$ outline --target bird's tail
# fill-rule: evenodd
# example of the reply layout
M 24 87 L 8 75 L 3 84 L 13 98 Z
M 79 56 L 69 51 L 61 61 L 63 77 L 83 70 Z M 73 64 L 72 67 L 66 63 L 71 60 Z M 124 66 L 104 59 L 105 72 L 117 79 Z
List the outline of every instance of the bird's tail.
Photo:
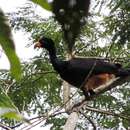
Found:
M 130 76 L 130 68 L 120 68 L 118 71 L 117 76 L 116 74 L 117 78 L 119 75 L 119 77 L 126 76 Z

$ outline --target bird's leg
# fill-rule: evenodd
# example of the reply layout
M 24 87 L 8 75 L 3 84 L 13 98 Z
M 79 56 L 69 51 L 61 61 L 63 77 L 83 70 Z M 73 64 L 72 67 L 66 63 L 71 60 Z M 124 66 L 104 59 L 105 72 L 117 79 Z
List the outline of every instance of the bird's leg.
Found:
M 87 91 L 85 90 L 83 90 L 83 95 L 84 93 L 85 97 L 91 97 L 89 96 L 95 95 L 95 93 L 93 89 L 91 89 Z
M 93 89 L 91 89 L 87 91 L 91 94 L 89 95 L 95 95 L 96 94 Z

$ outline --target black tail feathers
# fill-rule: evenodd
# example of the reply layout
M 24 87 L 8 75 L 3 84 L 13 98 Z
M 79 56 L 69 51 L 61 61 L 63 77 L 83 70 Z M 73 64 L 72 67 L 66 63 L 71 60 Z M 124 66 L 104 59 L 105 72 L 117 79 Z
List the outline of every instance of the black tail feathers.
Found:
M 119 72 L 115 75 L 118 77 L 126 76 L 130 76 L 130 68 L 121 68 L 117 71 Z

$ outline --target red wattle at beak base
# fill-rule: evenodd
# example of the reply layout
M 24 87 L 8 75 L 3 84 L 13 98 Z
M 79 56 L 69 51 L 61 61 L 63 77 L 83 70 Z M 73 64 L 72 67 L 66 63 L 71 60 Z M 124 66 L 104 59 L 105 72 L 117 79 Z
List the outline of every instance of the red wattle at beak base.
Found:
M 43 47 L 42 46 L 40 42 L 36 42 L 34 46 L 34 49 L 39 48 Z

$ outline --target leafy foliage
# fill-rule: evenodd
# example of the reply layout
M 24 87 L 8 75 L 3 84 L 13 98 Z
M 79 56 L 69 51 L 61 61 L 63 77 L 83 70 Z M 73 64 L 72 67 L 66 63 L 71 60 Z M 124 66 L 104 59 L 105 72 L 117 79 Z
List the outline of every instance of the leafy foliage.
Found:
M 86 24 L 86 17 L 88 16 L 88 12 L 90 3 L 90 0 L 81 0 L 83 1 L 77 0 L 73 1 L 67 0 L 62 1 L 58 0 L 54 0 L 52 1 L 54 2 L 50 3 L 46 0 L 31 0 L 35 3 L 39 5 L 45 9 L 50 10 L 48 11 L 52 10 L 55 15 L 56 20 L 61 24 L 61 25 L 65 40 L 67 44 L 69 52 L 72 53 L 72 50 L 75 43 L 76 39 L 80 32 L 81 27 Z
M 12 119 L 10 118 L 18 120 L 24 120 L 23 116 L 21 115 L 16 107 L 13 103 L 9 96 L 3 91 L 2 92 L 2 88 L 0 88 L 0 117 L 2 117 Z
M 0 9 L 0 43 L 6 54 L 10 62 L 11 68 L 11 72 L 12 74 L 17 80 L 21 78 L 21 69 L 20 62 L 15 52 L 15 50 L 14 43 L 12 39 L 11 32 L 9 25 L 8 26 L 7 21 L 2 11 Z
M 77 37 L 80 32 L 81 27 L 86 23 L 85 17 L 86 18 L 88 16 L 88 12 L 90 3 L 90 0 L 81 0 L 83 1 L 77 0 L 73 1 L 67 0 L 54 0 L 52 5 L 53 9 L 53 12 L 55 15 L 56 20 L 60 23 L 62 27 L 62 31 L 64 32 L 64 36 L 66 43 L 68 46 L 69 52 L 72 53 L 72 50 L 75 43 L 75 41 Z
M 66 118 L 62 117 L 64 118 L 60 117 L 58 118 L 51 118 L 46 122 L 46 126 L 48 124 L 53 124 L 53 126 L 49 129 L 52 130 L 62 130 L 63 128 L 64 123 L 65 125 Z
M 53 10 L 51 8 L 51 4 L 49 4 L 47 0 L 32 0 L 33 2 L 39 5 L 45 9 L 49 11 Z
M 15 79 L 20 80 L 21 76 L 21 69 L 20 62 L 15 52 L 15 50 L 14 43 L 12 39 L 11 32 L 9 25 L 7 24 L 7 20 L 2 11 L 1 9 L 0 12 L 0 43 L 8 58 L 10 62 L 11 68 L 11 74 Z M 2 87 L 0 87 L 0 112 L 0 116 L 6 118 L 13 118 L 17 120 L 24 120 L 24 118 L 20 114 L 16 107 L 13 103 L 9 96 L 6 94 Z M 3 83 L 3 81 L 0 85 L 1 86 Z
M 18 105 L 20 111 L 24 110 L 36 112 L 36 109 L 32 110 L 30 108 L 28 109 L 29 106 L 27 105 L 32 104 L 32 105 L 36 104 L 39 105 L 40 109 L 42 109 L 42 107 L 46 107 L 46 103 L 43 102 L 47 101 L 47 105 L 48 103 L 51 108 L 51 104 L 55 102 L 56 103 L 54 106 L 59 102 L 60 104 L 60 94 L 59 87 L 61 83 L 57 78 L 56 73 L 52 70 L 51 72 L 51 66 L 42 62 L 42 61 L 40 62 L 34 61 L 34 63 L 29 65 L 27 64 L 26 63 L 23 69 L 24 73 L 24 74 L 23 78 L 19 84 L 19 82 L 14 83 L 10 89 L 9 94 L 12 99 L 13 99 L 14 103 Z M 43 99 L 42 104 L 39 103 L 41 103 L 41 99 Z M 41 110 L 39 110 L 39 112 L 44 112 Z M 22 107 L 24 104 L 24 108 Z M 51 83 L 51 84 L 48 83 L 52 82 Z M 13 92 L 13 96 L 12 94 Z
M 102 1 L 95 0 L 91 8 L 91 14 L 87 21 L 87 25 L 83 28 L 79 38 L 78 38 L 74 47 L 75 54 L 80 56 L 97 57 L 102 57 L 114 62 L 121 63 L 125 67 L 130 67 L 129 61 L 130 57 L 129 48 L 130 39 L 129 38 L 129 21 L 130 19 L 129 14 L 129 10 L 127 8 L 129 1 L 118 0 L 114 1 L 112 0 L 106 1 L 102 0 Z M 62 82 L 59 77 L 54 71 L 52 67 L 49 62 L 49 59 L 47 54 L 44 50 L 39 57 L 34 57 L 31 63 L 27 63 L 23 64 L 23 68 L 24 74 L 22 81 L 13 83 L 11 87 L 8 91 L 8 94 L 21 111 L 25 111 L 29 114 L 33 113 L 37 113 L 40 115 L 46 114 L 50 109 L 50 111 L 54 110 L 59 107 L 62 103 L 62 97 L 61 88 Z M 91 123 L 87 119 L 89 118 L 95 122 L 100 129 L 108 128 L 109 129 L 113 128 L 118 129 L 121 122 L 126 129 L 130 128 L 129 120 L 125 119 L 130 117 L 129 108 L 130 108 L 129 97 L 130 94 L 129 83 L 127 83 L 101 95 L 94 100 L 88 103 L 88 107 L 96 109 L 99 111 L 91 111 L 84 108 L 83 113 L 87 116 L 80 115 L 80 119 L 77 125 L 77 129 L 86 130 Z M 11 21 L 12 25 L 16 30 L 23 29 L 27 32 L 30 32 L 33 39 L 36 40 L 43 35 L 50 37 L 55 41 L 57 49 L 58 56 L 62 59 L 64 59 L 66 54 L 66 47 L 62 38 L 62 34 L 61 32 L 62 28 L 52 17 L 46 20 L 36 15 L 35 14 L 34 10 L 31 6 L 20 10 L 22 12 L 11 15 Z M 51 130 L 61 129 L 64 123 L 65 123 L 66 115 L 62 114 L 60 116 L 56 116 L 47 120 L 45 125 L 52 124 Z M 5 82 L 4 87 L 9 85 L 7 81 L 13 82 L 13 79 L 7 72 L 1 80 Z M 101 110 L 120 115 L 118 116 L 108 115 L 100 111 Z M 108 14 L 104 14 L 104 8 L 109 10 Z M 77 97 L 82 96 L 81 92 Z M 127 117 L 122 119 L 120 116 Z M 33 14 L 33 18 L 32 20 L 32 15 L 27 14 Z

